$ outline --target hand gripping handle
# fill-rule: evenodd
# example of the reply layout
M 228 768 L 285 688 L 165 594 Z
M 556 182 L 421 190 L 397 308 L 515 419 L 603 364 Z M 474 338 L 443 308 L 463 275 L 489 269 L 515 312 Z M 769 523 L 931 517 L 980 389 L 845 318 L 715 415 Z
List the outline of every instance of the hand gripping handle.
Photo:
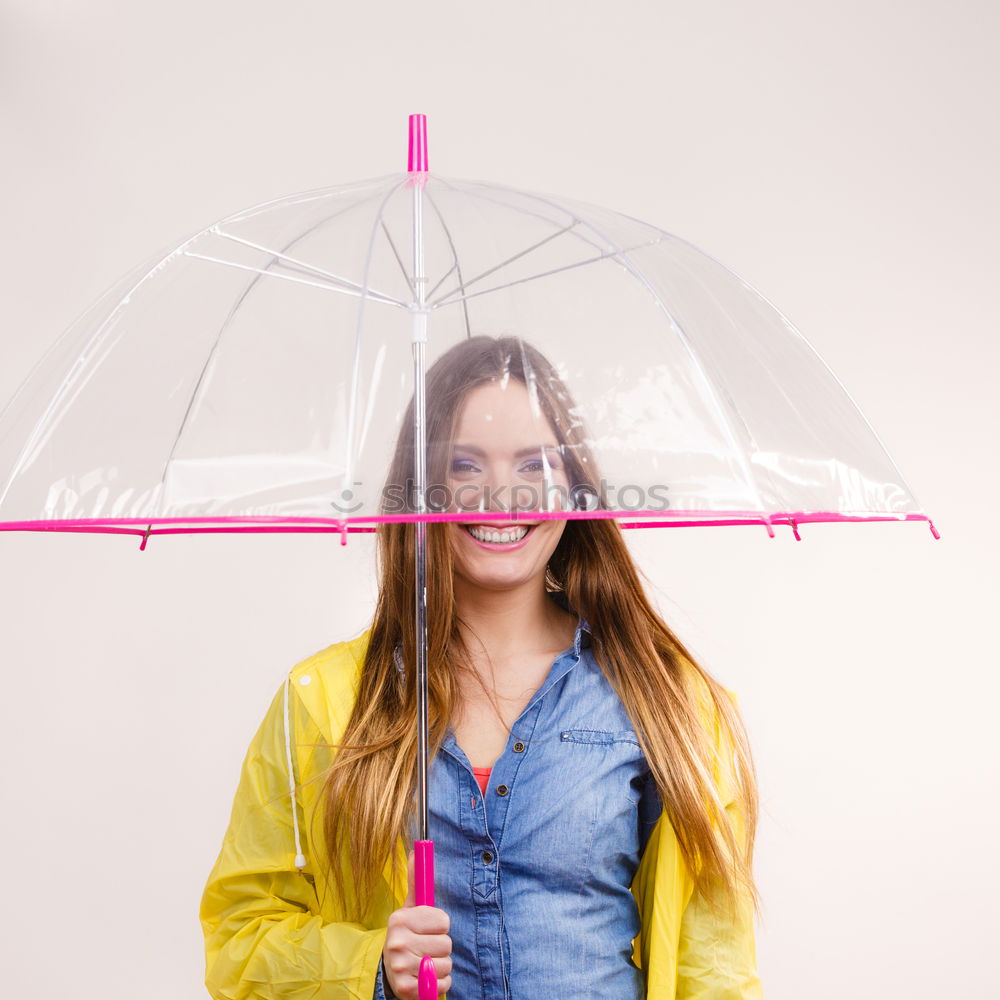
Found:
M 415 905 L 423 905 L 434 906 L 434 864 L 433 841 L 414 841 L 414 897 Z M 438 996 L 436 971 L 433 958 L 426 954 L 421 961 L 418 976 L 418 1000 L 437 1000 Z

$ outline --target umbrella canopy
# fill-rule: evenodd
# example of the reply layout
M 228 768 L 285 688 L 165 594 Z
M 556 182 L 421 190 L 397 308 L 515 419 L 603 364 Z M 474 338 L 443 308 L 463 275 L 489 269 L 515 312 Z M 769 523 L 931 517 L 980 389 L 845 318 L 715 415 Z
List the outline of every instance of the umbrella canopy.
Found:
M 790 323 L 756 291 L 705 253 L 656 227 L 599 207 L 484 183 L 448 179 L 427 173 L 425 118 L 411 115 L 409 172 L 284 198 L 229 216 L 123 278 L 55 344 L 0 416 L 0 528 L 142 534 L 200 531 L 341 531 L 372 531 L 379 521 L 415 521 L 415 597 L 419 828 L 415 864 L 415 902 L 433 905 L 433 842 L 428 838 L 427 763 L 426 521 L 504 522 L 474 529 L 478 544 L 496 549 L 525 545 L 517 519 L 617 517 L 623 525 L 765 524 L 797 525 L 808 520 L 928 520 L 874 432 L 835 377 Z M 470 382 L 480 344 L 501 335 L 504 378 Z M 418 975 L 421 1000 L 437 995 L 433 960 L 425 955 Z
M 555 197 L 413 171 L 278 199 L 225 218 L 126 276 L 64 334 L 31 374 L 0 418 L 0 529 L 157 533 L 200 530 L 370 531 L 379 520 L 414 517 L 413 503 L 386 504 L 386 476 L 415 385 L 411 341 L 424 336 L 427 365 L 472 335 L 514 334 L 542 352 L 571 402 L 578 451 L 590 456 L 601 478 L 561 503 L 559 516 L 614 516 L 625 525 L 790 524 L 840 520 L 928 520 L 877 436 L 837 379 L 788 320 L 753 288 L 711 257 L 657 227 L 608 210 Z M 427 517 L 463 517 L 430 497 Z M 549 510 L 553 498 L 539 490 L 531 509 Z

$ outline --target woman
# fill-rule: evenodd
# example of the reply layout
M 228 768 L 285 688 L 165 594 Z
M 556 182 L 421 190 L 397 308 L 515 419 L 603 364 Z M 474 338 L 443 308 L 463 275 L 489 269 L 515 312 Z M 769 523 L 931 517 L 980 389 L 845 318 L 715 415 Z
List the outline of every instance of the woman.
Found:
M 744 1000 L 762 996 L 754 962 L 753 912 L 757 901 L 751 866 L 757 806 L 753 763 L 734 698 L 699 667 L 650 605 L 615 520 L 530 517 L 536 511 L 603 505 L 598 471 L 572 400 L 547 359 L 518 338 L 472 337 L 445 354 L 427 372 L 428 500 L 433 508 L 469 512 L 468 520 L 428 524 L 429 807 L 436 866 L 436 907 L 412 906 L 416 731 L 413 525 L 392 522 L 379 526 L 380 593 L 372 627 L 353 640 L 333 645 L 298 665 L 278 692 L 247 754 L 229 829 L 201 901 L 209 991 L 215 998 L 416 998 L 416 976 L 422 955 L 434 956 L 439 989 L 453 1000 L 555 1000 L 566 997 Z M 413 477 L 412 401 L 386 486 L 397 487 Z M 516 509 L 522 514 L 509 526 L 475 518 L 478 511 Z

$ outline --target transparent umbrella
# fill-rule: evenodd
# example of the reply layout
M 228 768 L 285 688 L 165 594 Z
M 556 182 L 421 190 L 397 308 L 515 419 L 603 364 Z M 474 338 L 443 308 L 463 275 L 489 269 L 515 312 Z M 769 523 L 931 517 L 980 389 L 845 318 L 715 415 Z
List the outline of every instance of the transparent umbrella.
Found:
M 433 853 L 427 823 L 426 526 L 428 521 L 534 522 L 547 518 L 616 518 L 623 528 L 726 525 L 798 528 L 811 521 L 923 520 L 936 532 L 873 430 L 829 368 L 785 317 L 746 282 L 694 246 L 654 226 L 603 208 L 487 183 L 451 179 L 428 173 L 425 118 L 413 115 L 407 172 L 281 198 L 227 217 L 124 277 L 58 340 L 0 415 L 0 530 L 135 533 L 144 549 L 151 537 L 181 532 L 301 531 L 369 533 L 388 520 L 415 524 L 414 611 L 419 744 L 416 902 L 433 905 Z M 531 416 L 502 477 L 482 463 L 445 476 L 455 426 L 427 421 L 426 369 L 463 343 L 482 335 L 515 337 Z M 424 958 L 425 990 L 434 995 L 433 962 Z

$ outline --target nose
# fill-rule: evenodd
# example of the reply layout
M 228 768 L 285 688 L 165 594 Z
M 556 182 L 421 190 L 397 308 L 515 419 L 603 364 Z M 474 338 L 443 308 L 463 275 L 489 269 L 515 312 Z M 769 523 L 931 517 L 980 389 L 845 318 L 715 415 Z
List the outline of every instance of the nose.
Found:
M 471 503 L 466 502 L 461 505 L 466 509 L 474 509 L 481 513 L 490 512 L 506 513 L 512 511 L 511 495 L 512 485 L 501 476 L 491 476 L 479 484 L 478 497 Z
M 487 494 L 481 499 L 481 503 L 488 506 L 488 510 L 499 512 L 508 512 L 510 508 L 507 493 L 509 489 L 509 485 L 504 483 L 490 482 L 487 486 Z

